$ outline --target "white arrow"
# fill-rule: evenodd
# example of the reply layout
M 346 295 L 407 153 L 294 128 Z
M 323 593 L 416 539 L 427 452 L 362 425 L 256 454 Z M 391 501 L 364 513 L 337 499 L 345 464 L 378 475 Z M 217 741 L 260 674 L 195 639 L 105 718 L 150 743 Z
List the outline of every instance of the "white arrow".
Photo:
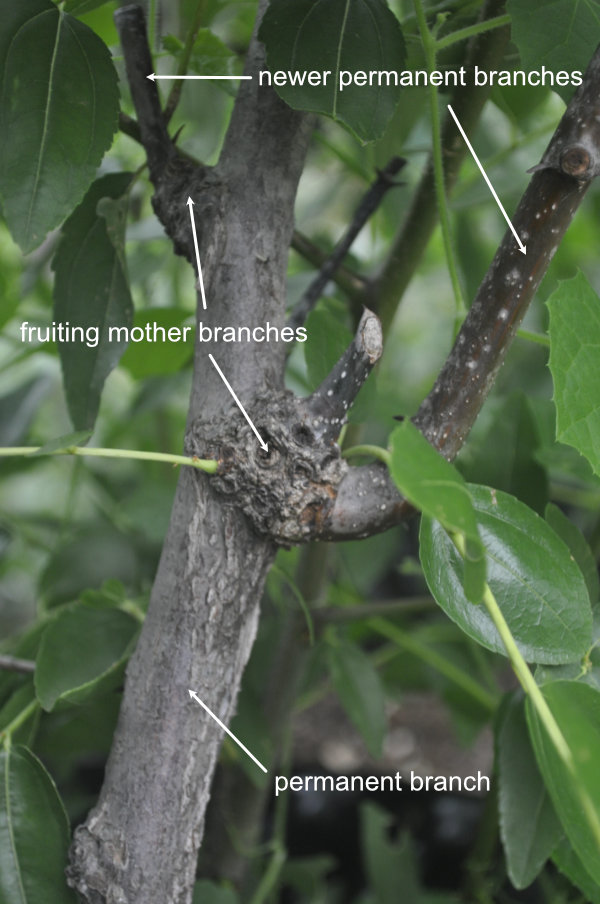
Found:
M 194 203 L 190 196 L 187 200 L 191 222 L 198 275 L 198 282 L 201 294 L 201 297 L 204 310 L 206 311 L 207 307 L 202 273 L 197 236 L 193 209 Z
M 154 72 L 146 76 L 146 78 L 153 81 L 160 80 L 232 80 L 237 80 L 252 79 L 252 76 L 244 75 L 158 75 Z
M 198 696 L 193 690 L 188 689 L 191 698 L 195 700 L 217 723 L 234 741 L 255 763 L 266 774 L 268 770 L 264 766 L 227 727 L 209 708 Z
M 454 120 L 470 152 L 474 159 L 506 221 L 518 244 L 521 253 L 526 254 L 526 247 L 522 242 L 516 230 L 506 212 L 484 169 L 479 160 L 451 105 L 447 105 L 448 109 Z
M 251 428 L 258 439 L 261 446 L 265 452 L 268 452 L 268 444 L 264 442 L 254 424 L 248 415 L 244 408 L 213 356 L 209 353 L 209 358 L 219 374 L 248 423 Z

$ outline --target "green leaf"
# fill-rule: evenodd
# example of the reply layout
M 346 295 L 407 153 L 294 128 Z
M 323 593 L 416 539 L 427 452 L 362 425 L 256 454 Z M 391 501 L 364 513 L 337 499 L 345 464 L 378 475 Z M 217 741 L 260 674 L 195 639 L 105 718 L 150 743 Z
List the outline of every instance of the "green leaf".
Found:
M 72 422 L 77 430 L 92 429 L 98 412 L 101 392 L 106 378 L 119 361 L 126 346 L 126 341 L 109 341 L 109 328 L 131 327 L 133 308 L 124 261 L 124 240 L 125 218 L 123 207 L 112 205 L 112 199 L 119 199 L 127 192 L 132 177 L 127 172 L 105 176 L 93 183 L 83 201 L 69 218 L 62 229 L 61 240 L 53 261 L 56 276 L 54 290 L 54 319 L 83 329 L 84 341 L 60 342 L 59 347 L 67 402 Z
M 548 499 L 548 483 L 545 470 L 535 458 L 540 445 L 539 433 L 530 402 L 526 395 L 519 391 L 510 395 L 495 414 L 490 428 L 479 442 L 470 440 L 459 465 L 466 479 L 470 482 L 494 487 L 515 496 L 541 514 Z
M 474 485 L 468 485 L 476 512 L 480 533 L 487 555 L 487 580 L 524 658 L 531 662 L 558 664 L 581 659 L 591 644 L 592 615 L 587 590 L 582 574 L 563 543 L 543 520 L 524 504 L 505 493 Z M 421 525 L 420 540 L 421 561 L 428 586 L 440 606 L 468 635 L 490 650 L 506 655 L 503 644 L 486 610 L 468 603 L 462 587 L 463 561 L 443 528 L 430 518 L 424 518 Z
M 201 75 L 237 75 L 241 73 L 242 69 L 240 58 L 208 28 L 200 28 L 198 32 L 193 46 L 189 64 L 190 72 Z M 184 50 L 184 44 L 176 37 L 168 35 L 163 38 L 163 47 L 178 60 L 182 57 Z M 235 83 L 226 81 L 218 81 L 213 83 L 234 96 L 237 92 L 237 87 Z
M 121 366 L 130 372 L 135 379 L 142 379 L 155 375 L 164 375 L 178 372 L 193 358 L 194 346 L 195 328 L 192 328 L 186 341 L 146 341 L 131 341 L 121 361 Z M 150 324 L 151 335 L 153 336 L 153 324 L 168 331 L 175 328 L 180 329 L 183 338 L 183 324 L 190 320 L 190 312 L 180 308 L 155 308 L 150 311 L 146 310 L 136 312 L 134 318 L 134 327 L 139 327 L 146 332 L 146 325 Z M 177 336 L 173 331 L 172 336 Z
M 51 390 L 51 383 L 46 376 L 39 376 L 28 380 L 0 398 L 0 446 L 14 446 L 22 442 L 28 431 L 33 418 L 40 407 L 42 402 Z
M 117 76 L 106 46 L 87 26 L 59 9 L 49 0 L 22 0 L 18 3 L 4 2 L 2 9 L 2 29 L 0 40 L 0 186 L 4 214 L 13 236 L 24 252 L 29 252 L 41 243 L 48 231 L 58 226 L 81 199 L 92 180 L 116 129 L 119 106 Z
M 394 113 L 401 89 L 392 83 L 352 85 L 340 89 L 340 77 L 351 79 L 358 70 L 368 77 L 370 71 L 402 70 L 406 56 L 404 41 L 398 21 L 383 0 L 271 0 L 258 33 L 266 48 L 268 67 L 271 72 L 290 73 L 290 78 L 296 73 L 329 72 L 325 84 L 311 85 L 306 78 L 302 84 L 273 85 L 281 98 L 293 108 L 325 114 L 344 124 L 362 141 L 371 141 L 381 136 Z
M 573 279 L 562 282 L 547 302 L 550 317 L 549 330 L 551 345 L 549 364 L 554 384 L 554 397 L 557 413 L 556 439 L 574 447 L 587 458 L 596 474 L 600 474 L 600 370 L 598 363 L 600 356 L 600 299 L 583 274 L 579 272 Z
M 76 895 L 67 888 L 64 874 L 69 844 L 69 831 L 66 815 L 54 783 L 39 760 L 26 747 L 17 747 L 0 752 L 0 900 L 5 904 L 73 904 Z
M 568 72 L 585 69 L 597 46 L 600 26 L 600 3 L 596 0 L 551 0 L 508 0 L 506 8 L 512 19 L 511 36 L 519 51 L 523 68 L 527 70 L 541 70 L 543 65 L 554 73 L 562 70 Z M 554 85 L 554 89 L 566 102 L 574 92 L 574 87 Z
M 193 900 L 192 904 L 239 904 L 239 898 L 234 889 L 225 886 L 221 886 L 208 880 L 199 880 L 194 887 Z
M 565 837 L 555 851 L 552 859 L 560 871 L 578 888 L 587 896 L 589 904 L 600 904 L 600 887 L 592 878 L 573 849 L 568 840 Z
M 384 691 L 378 674 L 368 657 L 357 645 L 347 642 L 336 644 L 328 649 L 328 663 L 333 685 L 347 713 L 363 737 L 371 754 L 376 757 L 380 756 L 386 728 L 386 719 L 384 707 Z
M 600 598 L 600 583 L 596 563 L 591 550 L 585 538 L 579 529 L 556 505 L 550 503 L 546 506 L 545 515 L 546 521 L 567 546 L 578 565 L 584 577 L 587 586 L 591 604 L 595 605 Z
M 506 855 L 508 872 L 511 881 L 516 888 L 522 889 L 530 885 L 554 850 L 563 833 L 540 774 L 529 739 L 523 698 L 514 695 L 507 701 L 497 733 L 497 764 L 499 776 L 499 817 L 501 838 Z
M 43 637 L 37 659 L 35 678 L 35 686 L 38 699 L 45 710 L 51 711 L 59 700 L 77 704 L 93 693 L 103 692 L 120 682 L 124 665 L 132 648 L 132 643 L 139 626 L 135 619 L 121 610 L 75 604 L 64 609 L 48 627 Z
M 322 306 L 312 311 L 307 318 L 306 323 L 308 338 L 303 348 L 311 390 L 316 389 L 328 375 L 335 364 L 343 354 L 353 338 L 350 331 L 333 312 Z
M 473 602 L 479 602 L 483 593 L 486 575 L 484 549 L 480 537 L 470 492 L 460 473 L 433 448 L 408 418 L 394 430 L 390 438 L 391 460 L 390 469 L 393 480 L 402 494 L 423 513 L 433 518 L 451 533 L 460 533 L 466 540 L 466 552 L 463 571 L 463 583 L 467 598 Z
M 598 770 L 600 759 L 600 694 L 586 684 L 564 681 L 544 685 L 541 690 L 573 756 L 570 769 L 559 756 L 530 700 L 527 701 L 527 716 L 530 733 L 539 767 L 559 818 L 567 835 L 584 866 L 596 883 L 600 883 L 600 774 Z
M 65 7 L 65 11 L 77 16 L 83 15 L 111 1 L 109 0 L 66 0 Z

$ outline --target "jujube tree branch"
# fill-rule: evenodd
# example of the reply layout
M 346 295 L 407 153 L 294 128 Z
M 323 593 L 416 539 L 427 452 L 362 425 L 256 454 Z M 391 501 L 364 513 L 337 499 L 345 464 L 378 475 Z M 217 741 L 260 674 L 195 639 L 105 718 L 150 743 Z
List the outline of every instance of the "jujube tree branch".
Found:
M 451 461 L 460 450 L 489 392 L 519 325 L 576 211 L 592 181 L 600 171 L 600 47 L 585 72 L 582 84 L 572 99 L 553 136 L 512 218 L 512 222 L 528 252 L 522 255 L 511 231 L 507 231 L 482 283 L 448 357 L 431 390 L 416 414 L 414 422 L 434 446 Z M 336 501 L 322 532 L 324 539 L 342 539 L 364 536 L 384 530 L 404 517 L 407 510 L 383 465 L 375 464 L 350 469 L 339 487 Z

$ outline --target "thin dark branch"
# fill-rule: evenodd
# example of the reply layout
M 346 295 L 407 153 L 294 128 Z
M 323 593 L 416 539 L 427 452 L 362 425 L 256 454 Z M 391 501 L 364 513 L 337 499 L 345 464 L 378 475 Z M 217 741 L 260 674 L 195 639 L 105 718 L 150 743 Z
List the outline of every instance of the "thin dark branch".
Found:
M 292 249 L 316 268 L 320 268 L 328 259 L 329 255 L 296 228 L 293 233 L 291 244 Z M 366 279 L 345 266 L 339 266 L 331 279 L 352 299 L 362 297 L 368 285 Z
M 600 172 L 600 47 L 590 63 L 581 86 L 571 101 L 548 146 L 512 219 L 513 225 L 528 250 L 522 255 L 511 231 L 507 230 L 446 361 L 431 391 L 420 407 L 414 421 L 430 442 L 450 460 L 454 458 L 463 444 L 485 400 L 528 306 L 545 274 L 551 260 L 591 182 Z M 364 467 L 350 468 L 340 487 L 336 501 L 322 535 L 326 540 L 365 536 L 386 529 L 406 516 L 409 508 L 397 492 L 385 467 L 376 463 Z
M 137 116 L 141 140 L 146 151 L 151 179 L 156 185 L 167 165 L 176 152 L 168 133 L 162 111 L 157 87 L 155 82 L 146 78 L 153 72 L 153 63 L 148 41 L 144 13 L 142 7 L 137 5 L 128 5 L 117 10 L 114 16 L 124 55 L 128 80 Z
M 135 141 L 140 144 L 142 143 L 141 131 L 139 125 L 135 119 L 120 111 L 119 116 L 119 129 Z
M 329 256 L 323 263 L 319 272 L 297 304 L 289 320 L 289 326 L 296 328 L 302 325 L 312 309 L 321 296 L 325 288 L 338 269 L 360 231 L 379 206 L 389 190 L 398 185 L 394 178 L 406 163 L 405 158 L 393 157 L 383 170 L 378 171 L 377 177 L 362 199 L 348 228 Z
M 380 321 L 372 312 L 365 310 L 358 326 L 354 339 L 325 380 L 305 402 L 315 436 L 320 439 L 333 442 L 338 437 L 347 412 L 373 367 L 380 357 L 383 349 L 383 340 Z
M 386 332 L 435 228 L 438 219 L 433 160 L 430 155 L 405 221 L 398 233 L 383 264 L 363 298 L 363 303 L 378 313 Z M 471 133 L 489 96 L 490 87 L 475 87 L 472 72 L 475 66 L 486 70 L 499 69 L 510 34 L 510 27 L 503 27 L 480 35 L 470 43 L 466 62 L 467 86 L 456 88 L 451 103 L 467 134 Z M 450 191 L 455 183 L 467 149 L 457 132 L 454 120 L 447 116 L 442 131 L 442 148 L 446 191 Z M 487 0 L 482 10 L 481 20 L 495 19 L 504 9 L 504 0 Z
M 8 655 L 0 655 L 0 670 L 8 671 L 12 671 L 20 673 L 29 674 L 35 672 L 35 661 L 27 660 L 22 659 Z

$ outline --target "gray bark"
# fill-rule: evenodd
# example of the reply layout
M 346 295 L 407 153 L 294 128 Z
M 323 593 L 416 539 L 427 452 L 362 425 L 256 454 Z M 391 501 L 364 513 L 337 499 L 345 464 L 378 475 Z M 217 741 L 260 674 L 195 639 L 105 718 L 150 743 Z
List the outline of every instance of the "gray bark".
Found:
M 226 495 L 215 493 L 208 478 L 189 468 L 181 472 L 168 532 L 141 637 L 129 665 L 120 716 L 100 798 L 84 825 L 75 831 L 68 879 L 86 904 L 190 904 L 198 853 L 213 771 L 224 733 L 187 694 L 191 687 L 226 724 L 234 711 L 239 684 L 255 635 L 264 577 L 276 549 L 271 538 L 259 535 L 244 514 Z M 293 227 L 293 202 L 310 135 L 310 121 L 286 108 L 267 88 L 257 92 L 255 80 L 241 89 L 222 158 L 216 170 L 206 173 L 168 163 L 173 171 L 162 178 L 160 149 L 152 177 L 156 187 L 155 204 L 168 231 L 179 232 L 179 248 L 189 256 L 189 215 L 185 203 L 188 193 L 196 201 L 208 310 L 198 314 L 207 326 L 270 323 L 283 327 L 287 256 Z M 211 351 L 257 423 L 269 393 L 281 394 L 285 351 L 282 343 L 266 352 L 259 344 L 197 346 L 186 445 L 195 449 L 199 443 L 219 444 L 218 428 L 228 419 L 237 425 L 243 419 L 206 355 Z M 262 62 L 262 48 L 254 40 L 247 65 L 254 72 Z

